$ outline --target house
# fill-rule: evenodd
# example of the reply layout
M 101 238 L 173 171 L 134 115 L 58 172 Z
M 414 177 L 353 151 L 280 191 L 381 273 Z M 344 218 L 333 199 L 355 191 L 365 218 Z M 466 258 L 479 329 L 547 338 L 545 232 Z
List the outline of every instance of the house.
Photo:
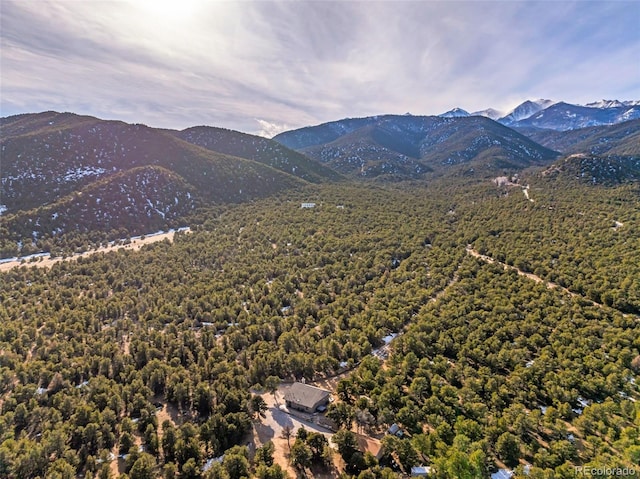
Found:
M 416 466 L 411 468 L 411 477 L 427 477 L 431 472 L 431 467 L 429 466 Z
M 304 202 L 301 204 L 301 208 L 315 208 L 316 204 L 317 203 L 308 202 Z
M 289 390 L 285 393 L 284 397 L 287 407 L 309 413 L 315 412 L 319 407 L 326 406 L 330 400 L 330 392 L 320 388 L 299 382 L 295 382 L 290 386 Z
M 509 479 L 513 476 L 513 472 L 507 469 L 499 469 L 498 471 L 492 474 L 491 475 L 491 479 Z

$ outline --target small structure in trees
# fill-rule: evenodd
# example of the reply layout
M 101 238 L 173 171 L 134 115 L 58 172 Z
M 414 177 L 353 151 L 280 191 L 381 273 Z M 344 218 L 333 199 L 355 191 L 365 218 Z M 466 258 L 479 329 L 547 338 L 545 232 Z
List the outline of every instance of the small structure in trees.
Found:
M 491 479 L 509 479 L 513 476 L 513 472 L 512 471 L 507 469 L 501 468 L 496 472 L 492 474 L 491 475 Z
M 411 477 L 427 477 L 431 472 L 431 467 L 429 466 L 415 466 L 411 468 Z

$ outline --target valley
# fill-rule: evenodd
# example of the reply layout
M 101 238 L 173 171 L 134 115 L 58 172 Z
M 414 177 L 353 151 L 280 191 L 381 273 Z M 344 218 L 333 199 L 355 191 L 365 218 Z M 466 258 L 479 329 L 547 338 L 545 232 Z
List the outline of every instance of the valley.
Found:
M 386 116 L 343 120 L 281 135 L 283 143 L 221 129 L 202 127 L 171 131 L 52 112 L 3 120 L 3 152 L 1 242 L 0 283 L 0 475 L 13 479 L 95 477 L 199 479 L 313 477 L 366 479 L 408 477 L 414 467 L 428 467 L 435 479 L 486 478 L 505 468 L 515 477 L 569 478 L 577 466 L 637 467 L 640 460 L 640 321 L 640 191 L 636 121 L 566 132 L 510 128 L 487 118 Z M 333 397 L 322 416 L 334 426 L 325 430 L 279 408 L 287 387 L 298 380 L 329 389 Z M 118 143 L 117 154 L 106 153 L 104 138 Z M 59 153 L 50 153 L 55 138 L 62 138 Z

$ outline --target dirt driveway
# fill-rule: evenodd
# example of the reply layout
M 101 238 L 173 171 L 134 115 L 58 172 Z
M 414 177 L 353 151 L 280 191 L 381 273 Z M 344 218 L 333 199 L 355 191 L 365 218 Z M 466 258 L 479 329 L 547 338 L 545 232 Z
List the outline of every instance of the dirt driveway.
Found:
M 295 440 L 295 435 L 299 428 L 303 427 L 309 431 L 318 432 L 326 436 L 332 447 L 331 438 L 334 433 L 302 418 L 310 416 L 302 413 L 290 414 L 284 407 L 284 395 L 289 385 L 282 385 L 276 393 L 277 400 L 274 400 L 274 396 L 269 393 L 261 394 L 268 408 L 265 412 L 265 417 L 258 423 L 254 423 L 255 439 L 256 446 L 259 447 L 268 441 L 273 441 L 275 448 L 274 457 L 274 461 L 289 473 L 291 477 L 297 477 L 296 471 L 291 467 L 289 459 L 289 446 L 286 439 L 282 439 L 282 432 L 284 428 L 288 426 L 292 428 L 293 435 L 290 441 L 291 445 Z

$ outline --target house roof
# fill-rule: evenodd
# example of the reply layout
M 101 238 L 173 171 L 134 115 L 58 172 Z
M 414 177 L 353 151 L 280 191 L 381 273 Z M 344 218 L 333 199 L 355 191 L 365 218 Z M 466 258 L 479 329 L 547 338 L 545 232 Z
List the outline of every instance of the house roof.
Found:
M 389 427 L 387 431 L 389 434 L 398 435 L 398 434 L 402 436 L 403 432 L 401 428 L 398 424 L 394 423 Z
M 285 400 L 308 408 L 313 408 L 317 403 L 328 399 L 330 392 L 326 390 L 309 385 L 297 382 L 294 382 L 284 396 Z
M 375 457 L 379 459 L 381 454 L 382 446 L 381 442 L 379 440 L 366 436 L 358 434 L 357 436 L 357 440 L 359 448 L 362 452 L 369 452 Z
M 509 479 L 513 476 L 513 472 L 507 469 L 499 469 L 498 471 L 492 474 L 491 475 L 491 479 Z
M 429 466 L 415 466 L 411 468 L 411 474 L 414 475 L 425 475 L 430 473 L 431 471 L 431 467 Z

